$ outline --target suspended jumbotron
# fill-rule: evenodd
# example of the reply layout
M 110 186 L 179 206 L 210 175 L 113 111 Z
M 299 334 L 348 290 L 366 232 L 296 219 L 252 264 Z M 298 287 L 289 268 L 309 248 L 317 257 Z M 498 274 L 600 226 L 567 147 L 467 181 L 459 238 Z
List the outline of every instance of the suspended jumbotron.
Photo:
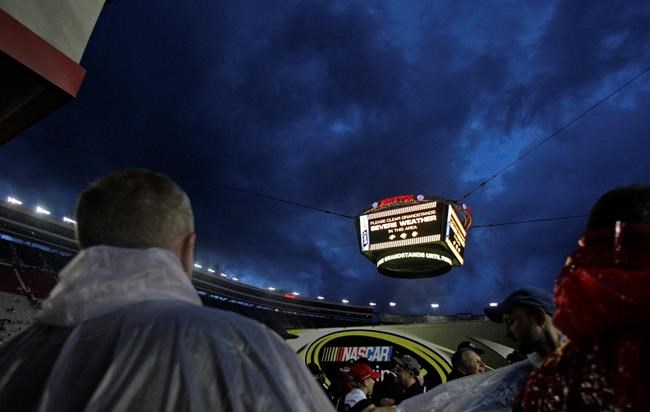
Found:
M 452 267 L 464 264 L 464 253 L 468 230 L 471 225 L 471 212 L 466 206 L 447 199 L 422 196 L 405 195 L 388 198 L 374 203 L 371 208 L 362 212 L 357 220 L 357 228 L 359 236 L 361 253 L 376 264 L 378 271 L 386 276 L 402 278 L 418 278 L 438 276 L 449 272 Z

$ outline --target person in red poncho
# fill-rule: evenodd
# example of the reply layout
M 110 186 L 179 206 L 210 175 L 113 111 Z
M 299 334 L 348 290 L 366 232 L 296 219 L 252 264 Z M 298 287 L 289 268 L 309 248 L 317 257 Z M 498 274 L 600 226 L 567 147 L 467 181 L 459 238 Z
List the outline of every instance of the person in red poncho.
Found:
M 525 411 L 640 411 L 650 409 L 650 355 L 648 351 L 650 344 L 650 186 L 631 186 L 613 190 L 600 198 L 591 211 L 586 230 L 579 242 L 579 247 L 568 259 L 556 282 L 555 294 L 556 312 L 554 323 L 569 338 L 568 342 L 545 360 L 541 367 L 532 373 L 520 392 L 518 405 Z

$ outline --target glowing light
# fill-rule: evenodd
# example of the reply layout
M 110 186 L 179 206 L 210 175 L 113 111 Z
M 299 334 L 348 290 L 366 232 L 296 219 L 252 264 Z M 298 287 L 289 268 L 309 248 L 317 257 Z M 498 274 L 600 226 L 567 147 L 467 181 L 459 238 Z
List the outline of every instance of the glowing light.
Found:
M 389 306 L 391 307 L 395 307 L 396 305 L 396 303 L 394 302 L 389 302 Z
M 228 275 L 224 273 L 220 273 L 221 276 L 224 277 L 228 278 Z
M 286 298 L 293 299 L 297 298 L 296 297 L 296 296 L 292 294 L 286 293 L 282 295 Z
M 194 267 L 198 269 L 202 269 L 202 266 L 200 264 L 196 264 L 195 262 Z
M 49 215 L 51 214 L 51 212 L 39 206 L 37 206 L 35 211 L 40 214 Z
M 268 287 L 268 290 L 273 291 L 275 291 L 277 289 L 273 287 Z
M 22 205 L 23 203 L 19 200 L 13 197 L 8 197 L 7 200 L 8 203 L 16 205 Z
M 498 305 L 498 303 L 494 302 L 489 303 L 489 306 L 492 307 L 497 307 Z
M 239 281 L 239 279 L 235 277 L 233 277 L 232 280 L 235 281 Z
M 215 270 L 211 268 L 208 268 L 208 272 L 213 273 L 215 273 Z
M 299 296 L 300 294 L 301 293 L 295 291 L 291 293 L 295 296 Z
M 319 300 L 323 300 L 326 299 L 322 296 L 317 296 L 317 299 Z
M 376 304 L 375 302 L 371 302 L 370 301 L 369 306 L 373 307 L 377 305 Z
M 64 215 L 63 219 L 62 219 L 64 223 L 66 223 L 75 224 L 75 226 L 77 222 L 76 221 L 65 216 Z
M 431 308 L 436 309 L 438 309 L 439 308 L 439 304 L 435 303 L 432 303 L 431 306 Z
M 379 204 L 379 208 L 380 207 L 401 203 L 411 202 L 415 200 L 414 199 L 413 195 L 408 194 L 410 195 L 403 195 L 387 198 L 380 200 Z
M 342 299 L 342 303 L 346 304 L 350 302 L 346 299 Z

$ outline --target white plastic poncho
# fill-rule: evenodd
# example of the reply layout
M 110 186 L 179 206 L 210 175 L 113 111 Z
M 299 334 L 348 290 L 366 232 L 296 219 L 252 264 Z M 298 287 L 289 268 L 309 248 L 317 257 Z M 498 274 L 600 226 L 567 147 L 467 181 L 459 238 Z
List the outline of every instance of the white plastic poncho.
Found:
M 453 380 L 435 387 L 423 394 L 408 399 L 398 405 L 397 412 L 504 412 L 512 410 L 512 404 L 521 386 L 534 368 L 534 362 L 529 359 L 486 373 L 473 375 Z
M 203 307 L 190 281 L 184 273 L 179 261 L 171 252 L 160 249 L 137 250 L 100 246 L 83 250 L 60 274 L 60 281 L 43 305 L 43 310 L 35 325 L 0 347 L 0 410 L 74 411 L 329 411 L 334 410 L 323 391 L 297 356 L 275 333 L 258 323 L 231 312 Z

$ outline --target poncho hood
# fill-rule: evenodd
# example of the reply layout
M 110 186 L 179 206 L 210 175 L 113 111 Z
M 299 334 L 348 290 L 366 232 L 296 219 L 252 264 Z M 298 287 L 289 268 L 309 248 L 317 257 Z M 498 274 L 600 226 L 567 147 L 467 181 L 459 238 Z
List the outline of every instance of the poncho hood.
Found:
M 171 251 L 157 248 L 143 249 L 135 249 L 106 246 L 97 246 L 82 250 L 59 274 L 60 280 L 48 299 L 43 302 L 42 311 L 36 320 L 42 323 L 63 326 L 69 326 L 110 313 L 129 305 L 149 300 L 178 300 L 199 305 L 201 302 L 190 280 L 183 270 L 181 262 Z

